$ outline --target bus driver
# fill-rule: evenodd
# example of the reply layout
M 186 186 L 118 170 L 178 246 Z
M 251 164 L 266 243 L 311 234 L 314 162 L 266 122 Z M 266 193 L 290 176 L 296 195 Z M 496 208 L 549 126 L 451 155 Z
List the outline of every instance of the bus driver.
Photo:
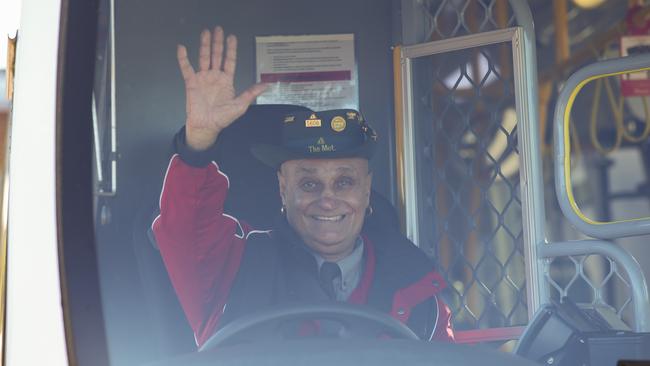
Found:
M 372 210 L 369 206 L 372 176 L 368 162 L 373 153 L 376 136 L 361 114 L 353 110 L 333 110 L 318 112 L 299 112 L 285 116 L 281 142 L 274 146 L 255 146 L 252 153 L 264 163 L 278 169 L 277 176 L 282 203 L 281 216 L 273 230 L 260 232 L 222 211 L 229 186 L 228 177 L 211 158 L 210 148 L 217 140 L 220 132 L 236 120 L 266 88 L 257 83 L 236 97 L 233 84 L 236 62 L 236 38 L 231 34 L 224 40 L 223 30 L 217 26 L 212 34 L 206 29 L 201 35 L 198 72 L 190 65 L 185 46 L 178 46 L 177 57 L 186 88 L 186 126 L 175 138 L 176 154 L 171 158 L 161 194 L 160 214 L 153 223 L 153 230 L 171 280 L 199 346 L 225 324 L 234 319 L 271 306 L 339 301 L 366 305 L 389 314 L 409 327 L 422 339 L 453 341 L 449 310 L 437 295 L 446 285 L 426 255 L 395 230 L 393 234 L 366 232 L 362 230 L 365 218 Z

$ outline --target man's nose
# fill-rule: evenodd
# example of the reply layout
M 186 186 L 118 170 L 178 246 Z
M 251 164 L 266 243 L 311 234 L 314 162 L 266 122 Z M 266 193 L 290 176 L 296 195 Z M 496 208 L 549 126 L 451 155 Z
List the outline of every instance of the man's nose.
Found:
M 319 206 L 320 204 L 321 208 L 330 210 L 336 208 L 338 200 L 333 190 L 329 188 L 322 190 L 321 195 L 319 201 Z

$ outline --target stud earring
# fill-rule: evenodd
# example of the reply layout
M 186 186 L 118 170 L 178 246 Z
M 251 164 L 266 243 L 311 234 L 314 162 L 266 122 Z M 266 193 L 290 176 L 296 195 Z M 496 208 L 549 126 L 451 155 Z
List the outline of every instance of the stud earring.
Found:
M 371 205 L 369 205 L 366 209 L 366 216 L 371 216 L 373 213 L 373 209 Z

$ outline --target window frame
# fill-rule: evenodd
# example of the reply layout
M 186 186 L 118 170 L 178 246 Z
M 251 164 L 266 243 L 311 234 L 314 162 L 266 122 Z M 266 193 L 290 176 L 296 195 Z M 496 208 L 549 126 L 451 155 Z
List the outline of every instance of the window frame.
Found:
M 108 348 L 103 316 L 95 241 L 93 206 L 92 161 L 92 93 L 94 80 L 99 0 L 61 0 L 61 9 L 57 74 L 56 113 L 56 195 L 59 265 L 67 350 L 69 363 L 75 365 L 109 365 Z

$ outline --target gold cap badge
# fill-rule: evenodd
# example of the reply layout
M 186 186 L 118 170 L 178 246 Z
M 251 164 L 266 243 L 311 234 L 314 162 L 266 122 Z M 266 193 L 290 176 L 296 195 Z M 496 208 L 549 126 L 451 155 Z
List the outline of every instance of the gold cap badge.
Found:
M 305 121 L 305 127 L 321 127 L 321 120 L 317 118 L 315 114 L 311 114 L 310 118 Z
M 343 117 L 339 116 L 335 116 L 331 121 L 331 127 L 334 131 L 339 132 L 343 131 L 346 127 L 346 121 Z

